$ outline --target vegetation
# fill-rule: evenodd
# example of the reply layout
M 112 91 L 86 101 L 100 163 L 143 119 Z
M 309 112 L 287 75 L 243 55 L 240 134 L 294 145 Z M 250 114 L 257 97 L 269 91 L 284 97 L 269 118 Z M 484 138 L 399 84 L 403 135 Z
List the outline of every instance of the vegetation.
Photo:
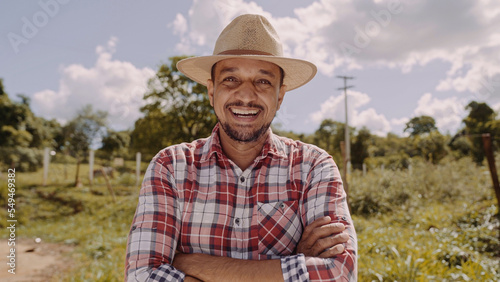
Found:
M 414 136 L 432 132 L 437 130 L 435 119 L 429 116 L 423 115 L 424 116 L 413 117 L 410 121 L 406 123 L 406 126 L 404 130 L 405 132 L 409 131 L 411 136 Z
M 29 98 L 22 95 L 17 95 L 21 98 L 21 102 L 13 102 L 3 88 L 3 82 L 0 78 L 0 164 L 15 166 L 20 171 L 33 171 L 42 166 L 42 148 L 46 146 L 54 146 L 60 134 L 60 125 L 54 120 L 49 121 L 34 115 L 30 109 Z
M 159 67 L 156 77 L 149 82 L 149 90 L 144 95 L 145 105 L 141 110 L 144 114 L 130 131 L 116 132 L 107 127 L 107 113 L 93 110 L 91 106 L 84 106 L 71 121 L 63 125 L 54 120 L 46 120 L 33 114 L 27 96 L 18 95 L 20 102 L 13 101 L 4 90 L 0 79 L 0 195 L 0 204 L 7 208 L 8 188 L 5 173 L 8 167 L 16 167 L 16 214 L 19 223 L 18 236 L 71 245 L 75 247 L 72 257 L 76 264 L 68 271 L 53 279 L 67 281 L 123 281 L 123 265 L 128 232 L 137 203 L 138 191 L 134 158 L 138 150 L 146 161 L 162 147 L 208 136 L 217 120 L 210 105 L 203 86 L 190 80 L 178 72 L 175 63 L 183 57 L 174 57 Z M 500 281 L 499 213 L 488 171 L 485 167 L 482 134 L 490 133 L 494 148 L 498 148 L 500 137 L 500 121 L 494 111 L 485 103 L 471 101 L 466 108 L 468 115 L 463 121 L 463 127 L 453 136 L 441 134 L 433 118 L 428 116 L 413 117 L 406 125 L 407 137 L 390 133 L 385 136 L 372 135 L 367 128 L 351 128 L 353 174 L 349 175 L 349 201 L 359 240 L 359 281 Z M 345 123 L 327 119 L 322 122 L 314 133 L 308 135 L 280 130 L 279 125 L 272 125 L 275 133 L 322 147 L 331 154 L 342 169 L 340 142 L 344 140 Z M 77 176 L 90 174 L 86 160 L 89 149 L 96 149 L 96 167 L 112 166 L 114 158 L 125 158 L 125 165 L 116 167 L 108 189 L 108 180 L 96 176 L 91 187 L 86 177 Z M 47 186 L 42 186 L 42 151 L 45 146 L 54 150 Z M 0 214 L 4 219 L 8 209 L 2 208 Z M 143 172 L 148 164 L 144 163 L 140 166 Z M 77 174 L 76 180 L 67 174 Z M 5 222 L 0 222 L 0 227 L 5 228 Z M 369 172 L 364 176 L 363 167 Z
M 91 105 L 87 105 L 78 112 L 76 117 L 70 121 L 62 129 L 63 141 L 59 149 L 77 159 L 77 167 L 75 181 L 75 186 L 81 185 L 79 177 L 79 167 L 81 162 L 88 154 L 96 142 L 102 141 L 103 136 L 107 135 L 107 112 L 100 111 L 94 112 L 94 111 Z
M 416 162 L 411 170 L 391 171 L 375 171 L 363 177 L 358 171 L 351 177 L 350 204 L 358 234 L 360 256 L 359 261 L 360 281 L 496 281 L 500 278 L 500 234 L 499 213 L 488 172 L 477 166 L 468 157 L 455 162 L 444 162 L 438 166 L 427 162 Z
M 359 170 L 350 177 L 350 204 L 359 242 L 359 281 L 427 281 L 431 280 L 466 281 L 498 281 L 500 277 L 500 266 L 499 215 L 489 177 L 484 168 L 474 164 L 470 158 L 464 158 L 456 162 L 443 162 L 437 165 L 423 160 L 414 162 L 411 170 L 373 169 L 363 176 Z M 71 178 L 65 179 L 63 171 L 67 168 L 71 176 L 76 167 L 76 160 L 72 159 L 70 165 L 52 163 L 48 186 L 42 187 L 42 171 L 16 173 L 20 227 L 17 236 L 25 238 L 42 238 L 42 240 L 75 246 L 71 257 L 75 266 L 53 279 L 60 281 L 122 281 L 127 236 L 136 206 L 139 187 L 135 186 L 135 175 L 131 173 L 135 166 L 133 162 L 126 162 L 125 167 L 110 180 L 117 198 L 114 203 L 102 177 L 94 178 L 94 185 L 90 187 L 83 177 L 83 187 L 73 187 Z M 0 185 L 2 206 L 6 204 L 6 184 Z M 86 175 L 89 166 L 82 164 L 82 174 Z M 7 209 L 2 209 L 0 213 L 4 216 Z M 148 163 L 142 165 L 143 172 Z
M 170 65 L 165 64 L 161 65 L 156 75 L 149 83 L 149 92 L 145 94 L 144 98 L 148 103 L 140 110 L 146 115 L 135 122 L 135 127 L 131 134 L 131 145 L 134 150 L 140 151 L 148 155 L 156 154 L 159 150 L 167 146 L 209 136 L 216 123 L 216 118 L 207 96 L 205 86 L 194 82 L 182 74 L 177 70 L 176 63 L 186 57 L 172 57 Z

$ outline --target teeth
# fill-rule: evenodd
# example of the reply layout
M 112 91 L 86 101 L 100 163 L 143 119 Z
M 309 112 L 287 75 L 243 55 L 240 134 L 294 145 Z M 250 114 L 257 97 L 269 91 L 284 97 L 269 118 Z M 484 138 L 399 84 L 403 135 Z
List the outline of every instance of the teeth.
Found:
M 236 109 L 232 109 L 233 113 L 237 115 L 256 115 L 258 112 L 258 110 L 246 110 Z

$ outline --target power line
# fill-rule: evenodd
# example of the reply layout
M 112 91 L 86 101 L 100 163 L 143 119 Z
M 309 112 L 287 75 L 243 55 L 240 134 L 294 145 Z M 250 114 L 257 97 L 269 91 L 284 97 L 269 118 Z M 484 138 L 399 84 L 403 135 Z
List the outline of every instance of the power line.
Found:
M 338 76 L 336 77 L 340 78 L 344 80 L 344 87 L 338 88 L 338 90 L 344 90 L 345 106 L 345 155 L 346 162 L 350 164 L 350 136 L 348 118 L 348 104 L 347 93 L 347 89 L 354 87 L 353 85 L 349 86 L 347 86 L 347 80 L 350 79 L 354 79 L 354 77 L 342 76 Z
M 344 187 L 348 198 L 348 178 L 349 168 L 351 164 L 350 159 L 350 133 L 348 119 L 348 112 L 347 89 L 354 87 L 355 86 L 347 86 L 347 80 L 350 79 L 354 79 L 354 77 L 342 76 L 336 76 L 344 80 L 344 87 L 340 88 L 337 89 L 340 90 L 344 90 L 345 106 L 345 139 L 344 143 L 345 151 L 344 149 L 345 154 L 344 161 Z

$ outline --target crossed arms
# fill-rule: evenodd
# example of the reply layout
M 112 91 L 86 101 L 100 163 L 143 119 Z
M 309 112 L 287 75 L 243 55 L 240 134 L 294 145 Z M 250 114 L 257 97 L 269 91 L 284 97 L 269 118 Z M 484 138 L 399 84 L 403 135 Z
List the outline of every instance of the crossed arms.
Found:
M 213 241 L 224 237 L 225 228 L 215 225 L 216 229 L 203 232 L 199 229 L 186 231 L 186 229 L 195 226 L 186 221 L 190 218 L 185 212 L 185 207 L 180 197 L 189 198 L 191 194 L 180 191 L 176 186 L 175 170 L 161 161 L 155 160 L 149 167 L 140 193 L 138 206 L 131 230 L 127 249 L 126 274 L 127 281 L 178 281 L 196 279 L 207 281 L 222 281 L 225 277 L 229 281 L 268 280 L 277 281 L 281 280 L 290 281 L 323 280 L 331 281 L 336 279 L 355 280 L 357 268 L 356 253 L 356 236 L 345 200 L 345 194 L 338 176 L 338 171 L 333 161 L 321 162 L 315 172 L 308 175 L 308 185 L 298 207 L 297 214 L 305 228 L 298 234 L 300 239 L 288 246 L 292 251 L 278 253 L 267 258 L 258 257 L 232 258 L 231 248 Z M 194 233 L 205 248 L 193 248 L 181 233 Z M 197 225 L 201 226 L 206 225 L 202 219 Z
M 189 254 L 177 253 L 173 262 L 173 266 L 177 269 L 183 271 L 186 275 L 185 281 L 283 281 L 283 277 L 281 261 L 276 259 L 272 260 L 243 260 L 224 257 L 212 256 L 204 254 Z M 306 257 L 306 264 L 314 264 L 314 258 L 332 258 L 343 253 L 344 249 L 343 243 L 347 243 L 349 237 L 347 233 L 342 233 L 345 229 L 345 225 L 338 223 L 331 223 L 331 218 L 327 216 L 314 221 L 311 225 L 307 226 L 302 234 L 302 238 L 297 247 L 297 253 L 303 253 Z

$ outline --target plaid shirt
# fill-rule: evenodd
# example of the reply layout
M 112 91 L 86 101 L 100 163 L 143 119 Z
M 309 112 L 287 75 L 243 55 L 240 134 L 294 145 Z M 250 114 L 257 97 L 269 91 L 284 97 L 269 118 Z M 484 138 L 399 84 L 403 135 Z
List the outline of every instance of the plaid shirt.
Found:
M 171 265 L 176 250 L 185 253 L 197 253 L 251 260 L 280 259 L 284 281 L 311 281 L 357 280 L 357 242 L 354 227 L 347 207 L 345 194 L 338 169 L 331 156 L 318 147 L 278 136 L 271 133 L 260 154 L 244 172 L 225 156 L 220 145 L 217 124 L 210 137 L 169 147 L 159 152 L 152 160 L 145 175 L 136 212 L 128 239 L 126 262 L 126 280 L 131 281 L 182 281 L 186 275 Z M 304 254 L 296 254 L 295 249 L 301 238 L 303 228 L 317 219 L 327 215 L 331 216 L 332 221 L 344 223 L 351 240 L 345 245 L 347 251 L 331 259 L 311 258 L 306 261 Z

